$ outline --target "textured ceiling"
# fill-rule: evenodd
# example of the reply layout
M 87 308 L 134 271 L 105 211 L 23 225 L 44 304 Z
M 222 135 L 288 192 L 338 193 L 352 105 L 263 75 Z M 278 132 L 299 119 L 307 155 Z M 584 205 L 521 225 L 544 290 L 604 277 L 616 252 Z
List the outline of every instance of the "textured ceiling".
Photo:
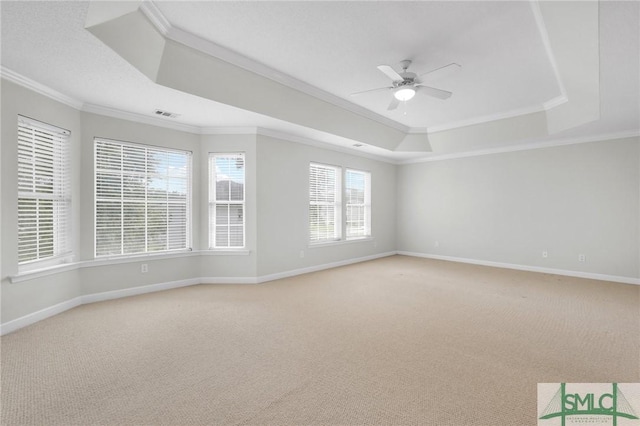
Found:
M 558 96 L 561 89 L 553 67 L 553 53 L 545 44 L 543 23 L 536 19 L 534 2 L 402 2 L 162 2 L 153 3 L 171 26 L 217 45 L 253 63 L 266 65 L 286 81 L 289 76 L 376 116 L 395 121 L 400 128 L 435 131 L 538 109 L 542 104 Z M 353 141 L 157 85 L 84 28 L 89 1 L 22 2 L 1 1 L 0 6 L 2 25 L 2 67 L 73 98 L 88 106 L 95 106 L 151 117 L 156 107 L 181 114 L 174 122 L 199 127 L 261 127 L 348 147 Z M 605 1 L 599 5 L 599 33 L 600 85 L 594 88 L 600 95 L 600 119 L 556 134 L 552 137 L 581 137 L 638 130 L 640 117 L 640 42 L 640 3 Z M 373 93 L 351 98 L 351 92 L 387 85 L 388 81 L 375 67 L 383 62 L 396 67 L 401 59 L 413 59 L 411 70 L 420 73 L 453 62 L 461 63 L 460 72 L 428 83 L 455 93 L 451 99 L 443 101 L 420 95 L 395 111 L 386 111 L 389 93 Z M 411 154 L 381 152 L 373 147 L 369 152 L 397 159 L 410 158 Z
M 410 127 L 424 128 L 447 125 L 475 118 L 534 108 L 560 95 L 560 91 L 529 2 L 187 2 L 156 2 L 157 6 L 171 24 L 296 78 Z M 421 74 L 452 62 L 462 64 L 461 71 L 442 79 L 432 81 L 425 77 L 425 82 L 455 93 L 447 102 L 419 93 L 412 101 L 395 111 L 386 111 L 392 93 L 379 92 L 350 97 L 350 93 L 389 85 L 389 79 L 376 69 L 377 65 L 388 64 L 399 70 L 398 63 L 404 59 L 414 60 L 409 70 Z
M 40 2 L 4 2 L 0 2 L 2 21 L 2 65 L 12 70 L 84 103 L 146 115 L 150 115 L 155 108 L 178 112 L 182 123 L 201 126 L 251 126 L 270 123 L 268 118 L 156 85 L 84 28 L 89 2 L 68 2 L 62 1 Z

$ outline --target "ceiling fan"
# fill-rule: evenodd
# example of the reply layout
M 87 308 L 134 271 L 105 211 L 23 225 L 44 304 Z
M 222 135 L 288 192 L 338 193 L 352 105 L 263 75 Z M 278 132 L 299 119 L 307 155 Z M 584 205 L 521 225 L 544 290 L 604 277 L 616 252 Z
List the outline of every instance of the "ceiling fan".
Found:
M 403 71 L 398 74 L 390 65 L 379 65 L 377 68 L 392 80 L 392 85 L 385 87 L 367 90 L 350 94 L 352 96 L 376 91 L 391 90 L 393 93 L 393 97 L 387 109 L 392 110 L 396 109 L 401 101 L 407 101 L 413 98 L 418 90 L 429 96 L 444 100 L 449 98 L 452 94 L 451 92 L 427 86 L 421 82 L 423 77 L 430 76 L 431 78 L 440 77 L 461 68 L 458 63 L 452 63 L 420 75 L 407 71 L 412 61 L 410 60 L 404 60 L 399 63 Z

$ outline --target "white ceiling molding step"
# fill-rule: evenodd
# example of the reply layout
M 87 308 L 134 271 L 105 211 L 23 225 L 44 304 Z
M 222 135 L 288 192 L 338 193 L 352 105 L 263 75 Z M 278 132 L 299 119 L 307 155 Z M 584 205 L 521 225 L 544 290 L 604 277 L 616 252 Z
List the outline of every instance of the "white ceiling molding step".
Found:
M 101 3 L 91 2 L 86 21 L 86 28 L 155 83 L 184 92 L 316 130 L 393 152 L 418 152 L 442 155 L 471 150 L 498 148 L 514 141 L 540 138 L 599 119 L 599 57 L 598 2 L 540 2 L 533 0 L 531 6 L 562 94 L 541 105 L 451 124 L 440 128 L 429 128 L 427 132 L 414 131 L 394 123 L 344 105 L 333 96 L 215 44 L 172 26 L 152 2 Z
M 587 137 L 569 138 L 539 141 L 518 145 L 510 145 L 496 148 L 439 155 L 431 155 L 419 158 L 398 161 L 397 164 L 411 164 L 455 159 L 497 154 L 532 150 L 549 148 L 595 142 L 610 141 L 633 138 L 640 138 L 640 131 L 629 131 L 609 134 L 601 134 Z
M 558 102 L 567 100 L 566 95 L 566 89 L 563 83 L 560 72 L 550 40 L 546 25 L 540 9 L 539 2 L 538 0 L 530 0 L 530 5 L 544 46 L 550 63 L 555 75 L 558 86 L 560 90 L 560 96 L 544 104 L 549 104 L 554 106 L 558 104 Z
M 545 26 L 550 48 L 555 54 L 554 64 L 562 83 L 563 94 L 567 102 L 556 101 L 553 107 L 547 110 L 548 133 L 552 134 L 600 119 L 600 92 L 599 1 L 575 2 L 537 2 L 539 13 L 534 6 L 534 14 L 543 18 L 537 21 Z
M 307 138 L 282 131 L 260 127 L 251 126 L 215 127 L 199 127 L 171 121 L 160 118 L 82 102 L 61 93 L 0 65 L 0 77 L 10 82 L 73 108 L 84 113 L 88 113 L 150 125 L 200 135 L 232 135 L 243 134 L 262 135 L 344 153 L 368 158 L 393 164 L 399 164 L 396 160 L 385 157 L 382 152 L 378 155 L 350 147 L 343 147 L 324 141 Z
M 258 127 L 256 133 L 259 136 L 288 141 L 310 146 L 358 156 L 392 164 L 399 164 L 399 162 L 381 155 L 377 155 L 351 148 L 347 147 L 343 147 L 317 140 L 295 135 L 290 133 L 286 133 L 271 129 L 262 128 Z
M 449 123 L 445 125 L 428 127 L 428 133 L 433 134 L 456 129 L 471 126 L 488 123 L 495 121 L 524 116 L 540 112 L 545 110 L 544 105 L 537 105 L 539 106 L 528 107 L 520 109 L 498 113 L 487 116 L 481 116 L 466 120 Z
M 154 82 L 156 80 L 165 46 L 165 39 L 138 9 L 141 2 L 91 2 L 85 22 L 85 28 Z
M 395 151 L 400 152 L 431 152 L 432 148 L 427 133 L 408 133 L 396 148 Z
M 118 3 L 109 3 L 113 8 L 104 8 L 101 2 L 91 2 L 85 27 L 108 46 L 157 84 L 209 99 L 297 124 L 392 151 L 404 140 L 406 133 L 397 129 L 324 101 L 295 89 L 184 45 L 167 39 L 158 31 L 139 8 L 132 12 L 130 3 L 115 7 Z M 427 152 L 428 144 L 422 144 L 423 152 Z
M 562 94 L 537 107 L 507 112 L 487 117 L 480 117 L 439 127 L 429 127 L 429 139 L 433 155 L 453 155 L 464 151 L 475 152 L 500 148 L 519 140 L 527 140 L 543 138 L 599 119 L 599 35 L 598 2 L 544 2 L 532 1 L 532 9 L 544 40 L 555 71 L 559 77 L 559 84 Z
M 407 126 L 352 103 L 291 76 L 217 44 L 176 27 L 172 25 L 152 1 L 143 1 L 139 8 L 162 35 L 168 39 L 180 43 L 227 62 L 300 91 L 378 122 L 404 132 L 410 130 Z
M 479 149 L 489 149 L 513 144 L 513 141 L 520 141 L 535 138 L 542 138 L 548 136 L 546 115 L 544 111 L 532 113 L 491 121 L 430 134 L 430 142 L 434 154 L 449 154 L 467 151 L 475 151 Z
M 227 127 L 208 127 L 199 129 L 202 135 L 223 135 L 246 134 L 257 134 L 258 128 L 254 126 L 231 126 Z
M 210 41 L 203 39 L 180 28 L 173 27 L 153 1 L 148 0 L 141 3 L 140 9 L 162 35 L 169 39 L 185 45 L 257 74 L 271 79 L 320 99 L 341 107 L 407 133 L 427 133 L 427 129 L 411 128 L 361 107 L 267 66 Z M 494 121 L 550 109 L 567 101 L 566 93 L 549 40 L 537 0 L 530 0 L 531 7 L 550 62 L 553 68 L 561 95 L 539 105 L 486 116 L 482 116 L 441 126 L 432 126 L 428 128 L 428 133 L 432 133 Z M 421 144 L 411 144 L 420 152 L 430 152 L 428 139 L 426 137 Z M 412 140 L 416 137 L 405 138 L 394 151 L 408 152 L 406 140 Z

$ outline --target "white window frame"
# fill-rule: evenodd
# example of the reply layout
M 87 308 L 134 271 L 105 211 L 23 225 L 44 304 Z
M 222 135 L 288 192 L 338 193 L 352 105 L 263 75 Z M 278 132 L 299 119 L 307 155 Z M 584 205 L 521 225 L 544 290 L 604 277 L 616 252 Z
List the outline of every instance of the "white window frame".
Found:
M 18 271 L 22 272 L 45 268 L 73 261 L 71 212 L 70 131 L 23 116 L 18 115 L 17 125 L 18 147 Z M 48 213 L 43 212 L 42 202 L 50 202 L 52 212 Z M 45 246 L 43 242 L 44 234 L 50 234 L 51 242 Z M 21 207 L 24 203 L 35 202 L 35 207 Z M 25 236 L 27 232 L 35 235 L 30 238 Z
M 367 238 L 371 236 L 371 173 L 366 171 L 351 169 L 345 169 L 345 234 L 347 240 Z M 349 196 L 351 187 L 349 187 L 351 180 L 349 175 L 360 176 L 364 185 L 364 192 L 362 201 L 359 200 L 355 201 Z M 362 212 L 362 219 L 357 221 L 363 223 L 355 228 L 351 225 L 356 222 L 355 218 L 350 217 L 350 213 L 353 209 L 360 209 Z
M 208 212 L 209 234 L 209 250 L 243 250 L 246 246 L 246 156 L 244 152 L 229 152 L 225 153 L 217 152 L 210 152 L 208 160 L 209 192 L 209 207 Z M 242 162 L 242 200 L 233 200 L 231 196 L 231 189 L 229 186 L 228 199 L 217 200 L 217 186 L 218 173 L 216 165 L 216 159 L 223 159 L 237 162 L 240 158 Z M 240 206 L 242 213 L 242 219 L 241 223 L 231 223 L 231 216 L 230 214 L 232 206 Z M 242 232 L 242 245 L 231 245 L 231 237 L 233 228 Z M 227 227 L 227 244 L 219 244 L 216 237 L 218 228 L 222 228 Z M 217 212 L 219 206 L 226 206 L 229 212 L 226 218 L 226 223 L 219 224 Z M 228 184 L 231 185 L 231 179 Z
M 320 244 L 340 241 L 342 237 L 342 168 L 337 166 L 311 162 L 309 168 L 309 209 L 308 213 L 309 239 L 309 244 Z M 333 181 L 324 182 L 318 180 L 320 171 L 331 172 L 334 174 Z M 324 221 L 320 220 L 317 214 L 312 213 L 318 209 L 324 209 L 325 214 L 327 215 Z M 318 228 L 333 223 L 333 229 L 330 229 L 331 232 L 317 232 Z M 329 187 L 333 183 L 333 189 Z M 332 218 L 328 215 L 332 213 Z
M 94 143 L 94 254 L 96 258 L 114 258 L 191 251 L 192 233 L 191 225 L 192 207 L 192 152 L 188 151 L 145 144 L 129 142 L 96 137 Z M 117 252 L 99 253 L 98 240 L 100 231 L 108 229 L 99 223 L 99 205 L 101 203 L 120 203 L 119 211 L 120 223 L 120 248 Z M 132 251 L 125 246 L 125 233 L 127 229 L 125 223 L 126 210 L 125 206 L 134 204 L 143 205 L 144 211 L 142 230 L 144 234 L 144 249 Z M 121 161 L 120 169 L 98 168 L 99 145 L 114 149 L 120 149 L 122 154 L 127 147 L 144 153 L 144 160 L 128 163 L 129 169 L 125 169 L 123 155 Z M 153 199 L 149 186 L 144 184 L 143 195 L 127 197 L 124 185 L 124 176 L 131 177 L 135 176 L 146 181 L 153 178 L 166 180 L 167 193 L 165 199 Z M 150 249 L 149 235 L 151 230 L 149 211 L 149 206 L 166 206 L 166 215 L 167 221 L 164 228 L 155 227 L 166 230 L 166 248 L 157 250 Z M 112 186 L 114 195 L 120 193 L 118 197 L 100 196 L 98 175 L 120 177 L 120 191 L 116 192 L 116 186 Z M 180 233 L 177 240 L 180 246 L 176 248 L 176 240 L 172 239 L 175 234 L 170 226 L 171 206 L 175 209 L 184 206 L 184 221 L 178 224 L 179 229 L 184 227 L 184 235 Z M 152 173 L 149 169 L 149 153 L 167 154 L 167 173 Z M 186 171 L 175 174 L 170 171 L 169 159 L 171 155 L 184 156 L 186 161 Z M 168 189 L 171 184 L 176 185 L 184 182 L 185 199 L 171 199 Z M 139 167 L 137 172 L 133 166 Z M 104 181 L 108 186 L 108 180 Z

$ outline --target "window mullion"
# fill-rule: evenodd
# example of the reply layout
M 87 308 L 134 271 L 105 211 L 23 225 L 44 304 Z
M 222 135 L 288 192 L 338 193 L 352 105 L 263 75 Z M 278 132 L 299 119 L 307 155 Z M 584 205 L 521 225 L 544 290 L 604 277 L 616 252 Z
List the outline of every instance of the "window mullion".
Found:
M 149 202 L 148 192 L 149 160 L 149 156 L 148 149 L 144 149 L 144 206 L 144 216 L 143 220 L 144 226 L 144 251 L 147 252 L 149 251 L 148 240 L 149 227 L 148 220 L 149 214 L 148 210 Z
M 41 240 L 40 235 L 41 231 L 40 220 L 41 216 L 40 211 L 40 202 L 39 200 L 35 200 L 36 223 L 36 231 L 35 229 L 36 237 L 36 258 L 39 259 L 41 258 L 41 249 L 40 244 Z
M 170 206 L 169 205 L 169 187 L 168 189 L 169 181 L 169 176 L 167 176 L 166 184 L 165 189 L 165 201 L 164 199 L 165 207 L 165 219 L 166 223 L 165 242 L 165 246 L 167 250 L 168 250 L 170 246 L 169 241 L 170 232 L 169 211 Z
M 120 253 L 123 254 L 125 253 L 124 246 L 124 236 L 125 232 L 124 223 L 125 210 L 124 195 L 124 149 L 121 145 L 120 148 L 120 209 Z

